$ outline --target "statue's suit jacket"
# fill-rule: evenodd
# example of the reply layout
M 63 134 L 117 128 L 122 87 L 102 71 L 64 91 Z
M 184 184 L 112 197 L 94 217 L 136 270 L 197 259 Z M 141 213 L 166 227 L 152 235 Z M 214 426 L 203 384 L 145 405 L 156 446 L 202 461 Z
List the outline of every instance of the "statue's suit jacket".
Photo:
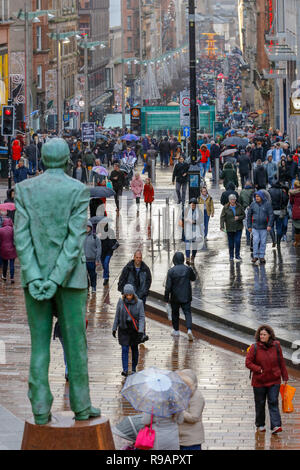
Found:
M 83 245 L 86 234 L 87 210 L 89 199 L 89 189 L 80 182 L 66 175 L 62 169 L 49 169 L 40 176 L 24 181 L 16 185 L 15 198 L 16 211 L 15 220 L 15 244 L 21 266 L 21 281 L 24 288 L 31 282 L 38 279 L 54 281 L 58 285 L 66 288 L 83 289 L 87 288 L 87 278 L 85 257 L 83 251 Z

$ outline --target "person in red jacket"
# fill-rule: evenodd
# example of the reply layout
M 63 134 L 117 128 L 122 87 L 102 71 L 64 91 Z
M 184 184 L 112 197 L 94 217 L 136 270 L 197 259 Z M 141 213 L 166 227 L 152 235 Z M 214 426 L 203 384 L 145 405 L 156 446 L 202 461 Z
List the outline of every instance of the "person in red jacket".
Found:
M 16 166 L 19 163 L 20 157 L 21 159 L 22 147 L 20 142 L 17 138 L 13 141 L 12 146 L 12 169 L 14 173 Z
M 256 332 L 255 336 L 256 342 L 249 348 L 246 359 L 246 366 L 252 373 L 252 383 L 254 394 L 256 417 L 256 426 L 258 431 L 265 432 L 265 409 L 266 399 L 268 400 L 268 404 L 271 428 L 272 435 L 282 431 L 281 418 L 278 405 L 278 398 L 280 390 L 281 376 L 285 384 L 288 382 L 288 375 L 279 341 L 275 339 L 275 335 L 273 329 L 268 325 L 261 325 Z
M 14 282 L 14 261 L 17 256 L 16 249 L 14 243 L 14 234 L 13 223 L 10 218 L 5 218 L 2 226 L 0 229 L 0 258 L 2 258 L 3 268 L 2 280 L 5 281 L 7 280 L 6 275 L 7 275 L 8 261 L 10 264 L 10 277 L 12 285 Z
M 150 204 L 150 208 L 152 203 L 154 200 L 154 189 L 152 184 L 150 178 L 147 178 L 145 181 L 144 190 L 143 195 L 144 193 L 144 200 L 146 204 L 146 209 L 148 209 L 148 204 Z
M 205 176 L 207 169 L 207 164 L 210 157 L 210 153 L 206 145 L 204 143 L 200 148 L 200 170 L 202 178 L 205 178 Z

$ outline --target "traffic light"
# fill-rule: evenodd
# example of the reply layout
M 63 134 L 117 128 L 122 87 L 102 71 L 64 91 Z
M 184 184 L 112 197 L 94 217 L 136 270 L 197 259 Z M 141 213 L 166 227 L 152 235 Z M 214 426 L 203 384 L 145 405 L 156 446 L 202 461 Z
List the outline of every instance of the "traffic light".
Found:
M 15 120 L 14 110 L 14 106 L 10 105 L 6 105 L 2 107 L 2 135 L 5 136 L 13 136 L 14 134 Z

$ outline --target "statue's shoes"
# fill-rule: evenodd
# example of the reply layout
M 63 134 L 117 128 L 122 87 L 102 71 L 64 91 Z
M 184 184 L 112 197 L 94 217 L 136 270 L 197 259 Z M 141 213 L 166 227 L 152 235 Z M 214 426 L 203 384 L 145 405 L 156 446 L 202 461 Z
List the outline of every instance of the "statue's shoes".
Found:
M 34 415 L 35 424 L 38 425 L 43 425 L 47 424 L 51 421 L 52 417 L 51 413 L 47 413 L 39 415 Z
M 88 420 L 88 419 L 101 416 L 101 412 L 100 408 L 96 408 L 91 406 L 87 409 L 81 412 L 77 413 L 75 413 L 75 420 L 81 421 L 84 420 Z

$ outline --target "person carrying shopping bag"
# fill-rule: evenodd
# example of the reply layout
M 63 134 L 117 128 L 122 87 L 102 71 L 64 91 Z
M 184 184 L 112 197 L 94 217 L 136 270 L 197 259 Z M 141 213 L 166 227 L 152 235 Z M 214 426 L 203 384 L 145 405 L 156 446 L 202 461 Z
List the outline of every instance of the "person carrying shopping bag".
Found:
M 112 333 L 115 339 L 117 330 L 118 332 L 118 339 L 122 349 L 122 360 L 123 370 L 121 374 L 126 377 L 128 376 L 128 364 L 129 348 L 131 348 L 132 354 L 132 372 L 135 374 L 139 356 L 138 345 L 144 337 L 145 317 L 143 301 L 136 296 L 134 288 L 131 284 L 126 284 L 123 290 L 123 294 L 117 305 L 116 313 Z
M 275 339 L 275 334 L 272 328 L 268 325 L 261 325 L 256 332 L 255 337 L 256 343 L 251 346 L 248 351 L 245 364 L 248 369 L 252 372 L 252 385 L 254 394 L 256 418 L 255 422 L 258 432 L 266 432 L 265 421 L 265 405 L 267 399 L 270 417 L 271 434 L 282 432 L 282 425 L 278 402 L 278 398 L 280 390 L 281 377 L 286 385 L 289 378 L 279 341 Z

